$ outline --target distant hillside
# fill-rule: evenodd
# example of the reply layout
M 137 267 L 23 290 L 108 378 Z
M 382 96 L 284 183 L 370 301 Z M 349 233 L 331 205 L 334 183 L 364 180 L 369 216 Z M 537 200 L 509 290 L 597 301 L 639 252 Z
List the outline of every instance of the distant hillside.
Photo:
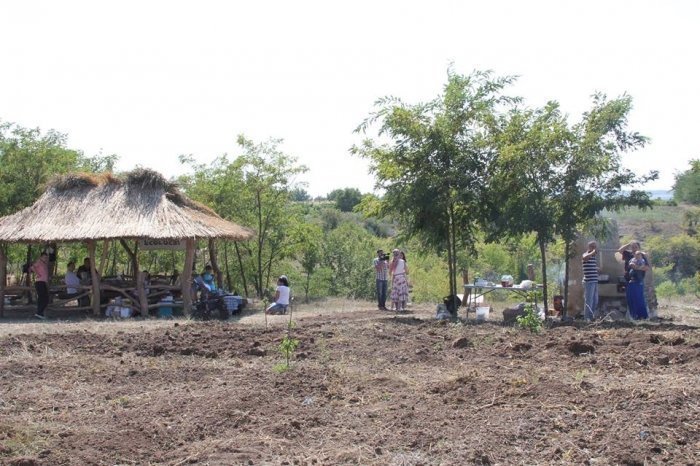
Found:
M 628 209 L 618 213 L 612 212 L 604 212 L 603 216 L 617 220 L 620 235 L 627 237 L 633 237 L 642 241 L 651 236 L 657 236 L 670 237 L 684 233 L 683 220 L 684 212 L 692 207 L 687 205 L 669 206 L 658 206 L 644 211 L 639 209 Z

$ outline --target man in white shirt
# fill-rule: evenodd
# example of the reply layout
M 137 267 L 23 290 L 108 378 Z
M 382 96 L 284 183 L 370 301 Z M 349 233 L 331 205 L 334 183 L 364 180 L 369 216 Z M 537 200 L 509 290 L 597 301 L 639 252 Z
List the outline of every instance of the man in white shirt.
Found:
M 66 293 L 69 298 L 72 295 L 76 295 L 80 292 L 78 287 L 81 285 L 80 279 L 75 272 L 75 261 L 70 261 L 67 266 L 67 271 L 65 275 L 64 282 L 66 286 Z

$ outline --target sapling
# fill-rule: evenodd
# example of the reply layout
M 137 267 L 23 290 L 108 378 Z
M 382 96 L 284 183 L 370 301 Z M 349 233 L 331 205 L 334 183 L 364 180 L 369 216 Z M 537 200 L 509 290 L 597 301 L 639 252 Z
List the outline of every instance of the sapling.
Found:
M 291 319 L 287 326 L 287 331 L 278 348 L 285 358 L 285 362 L 275 366 L 275 370 L 278 372 L 284 372 L 290 368 L 290 360 L 292 355 L 300 343 L 298 339 L 293 338 L 292 331 L 295 327 L 295 324 Z
M 516 318 L 517 323 L 520 327 L 529 329 L 533 333 L 539 333 L 542 327 L 542 322 L 537 311 L 536 305 L 537 297 L 537 291 L 529 291 L 526 296 L 527 301 L 524 307 L 524 315 Z

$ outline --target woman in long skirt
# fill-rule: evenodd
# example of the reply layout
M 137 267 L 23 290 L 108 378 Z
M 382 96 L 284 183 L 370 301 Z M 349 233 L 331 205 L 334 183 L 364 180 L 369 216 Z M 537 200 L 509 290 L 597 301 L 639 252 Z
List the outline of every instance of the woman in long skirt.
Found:
M 646 272 L 650 270 L 650 265 L 647 256 L 640 250 L 640 246 L 638 242 L 628 243 L 631 247 L 623 252 L 623 258 L 628 259 L 625 264 L 627 281 L 626 288 L 626 295 L 629 313 L 634 320 L 648 319 L 648 310 L 645 297 L 644 288 L 644 281 Z
M 392 252 L 393 257 L 389 269 L 392 279 L 392 286 L 391 295 L 392 307 L 399 312 L 401 312 L 405 310 L 408 299 L 409 293 L 408 281 L 407 280 L 408 268 L 405 260 L 401 258 L 401 251 L 395 248 Z

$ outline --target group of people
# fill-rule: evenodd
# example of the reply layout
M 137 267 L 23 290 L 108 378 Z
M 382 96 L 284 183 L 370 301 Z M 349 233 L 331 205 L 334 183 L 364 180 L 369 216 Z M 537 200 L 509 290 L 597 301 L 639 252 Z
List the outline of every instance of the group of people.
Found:
M 409 295 L 408 268 L 405 253 L 397 248 L 393 250 L 391 256 L 385 254 L 383 250 L 379 249 L 373 263 L 375 271 L 378 306 L 379 310 L 387 311 L 386 303 L 389 277 L 391 280 L 391 290 L 390 297 L 392 305 L 392 310 L 399 312 L 405 311 L 408 303 Z
M 627 307 L 630 317 L 635 320 L 648 319 L 649 315 L 644 290 L 644 280 L 646 274 L 651 268 L 647 255 L 641 251 L 641 244 L 637 241 L 631 241 L 618 249 L 624 264 L 624 273 Z M 587 246 L 587 250 L 582 256 L 584 293 L 584 318 L 587 322 L 593 319 L 598 306 L 598 283 L 599 279 L 598 248 L 596 241 L 590 241 Z

